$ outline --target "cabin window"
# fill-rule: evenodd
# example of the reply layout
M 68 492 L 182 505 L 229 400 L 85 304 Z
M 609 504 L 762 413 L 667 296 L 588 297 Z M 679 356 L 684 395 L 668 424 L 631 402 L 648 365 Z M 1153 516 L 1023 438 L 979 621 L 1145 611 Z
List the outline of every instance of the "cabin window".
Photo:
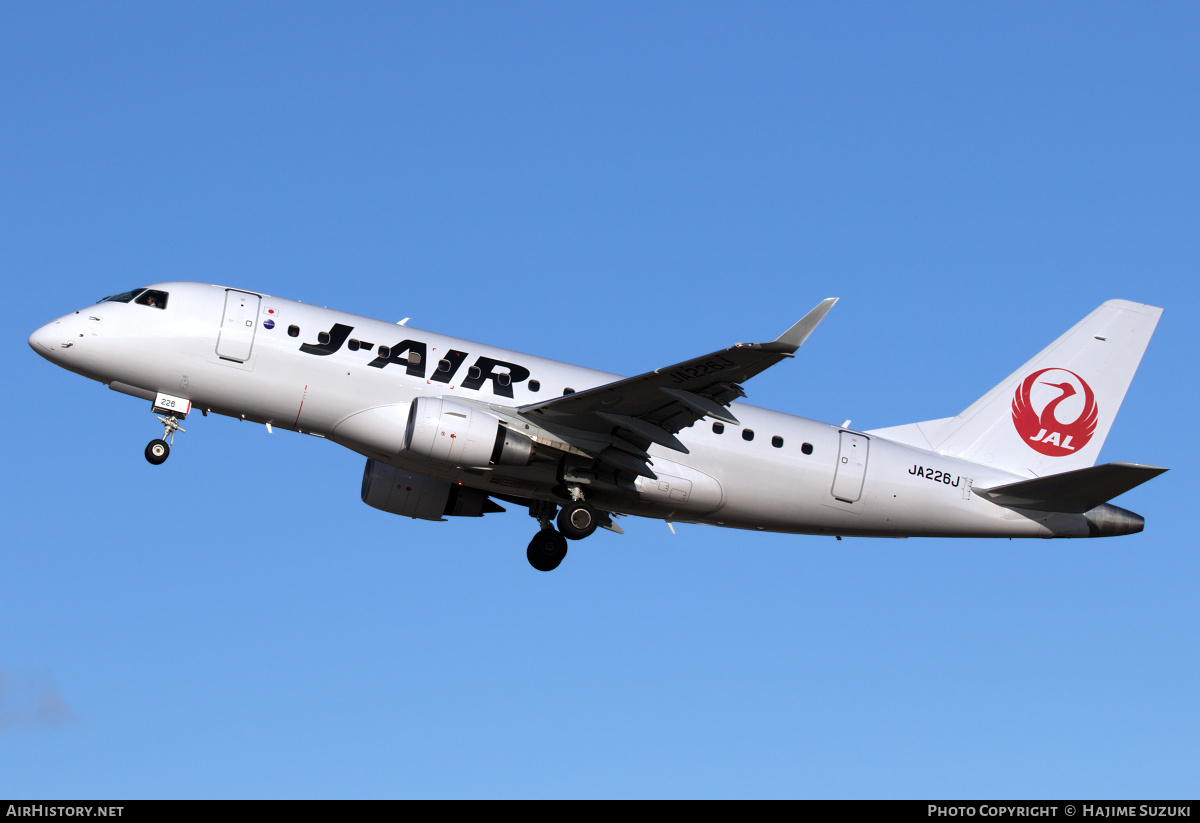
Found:
M 323 331 L 318 333 L 318 341 L 320 345 L 329 345 L 330 341 L 330 336 L 328 332 Z
M 379 358 L 386 360 L 390 360 L 390 347 L 386 346 L 380 346 L 377 353 Z
M 154 308 L 163 309 L 166 307 L 168 293 L 163 291 L 153 290 L 145 290 L 134 302 L 137 304 L 149 306 Z
M 482 372 L 479 366 L 471 366 L 468 373 L 470 379 L 475 380 L 480 379 L 482 375 Z
M 497 382 L 501 386 L 506 386 L 510 385 L 511 381 L 511 377 L 510 373 L 503 372 L 496 375 Z
M 811 455 L 813 452 L 813 447 L 811 443 L 803 443 L 801 449 L 802 453 L 806 455 Z
M 407 361 L 411 364 L 416 365 L 420 365 L 422 358 L 420 353 L 416 351 L 410 351 L 407 357 Z
M 300 330 L 297 325 L 289 325 L 287 332 L 288 336 L 293 337 L 293 338 L 298 337 Z
M 357 351 L 360 346 L 359 341 L 355 339 L 351 339 L 347 341 L 347 348 L 352 351 Z
M 742 438 L 746 441 L 752 441 L 754 437 L 754 433 L 753 430 L 747 429 L 743 429 L 742 434 Z
M 772 446 L 776 448 L 780 448 L 784 445 L 784 441 L 782 437 L 776 435 L 772 437 Z
M 532 380 L 528 382 L 528 387 L 531 392 L 536 392 L 540 391 L 540 382 L 536 380 Z
M 441 359 L 438 364 L 437 370 L 444 373 L 451 371 L 452 365 L 448 359 Z
M 712 425 L 712 431 L 717 434 L 722 434 L 724 430 L 724 424 L 720 422 L 714 422 Z

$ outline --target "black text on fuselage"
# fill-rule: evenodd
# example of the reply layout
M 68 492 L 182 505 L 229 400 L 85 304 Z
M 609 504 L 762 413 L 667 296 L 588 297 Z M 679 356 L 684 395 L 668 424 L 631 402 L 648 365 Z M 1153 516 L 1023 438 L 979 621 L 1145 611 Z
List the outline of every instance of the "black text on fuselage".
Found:
M 480 355 L 467 370 L 467 375 L 459 385 L 463 389 L 479 391 L 486 382 L 490 382 L 494 395 L 507 398 L 514 398 L 513 386 L 528 379 L 530 371 L 521 365 Z M 403 366 L 409 376 L 425 379 L 428 357 L 426 343 L 413 339 L 405 339 L 391 346 L 379 346 L 367 366 L 381 369 L 391 364 Z M 347 342 L 354 327 L 336 322 L 330 330 L 318 333 L 318 343 L 304 343 L 299 347 L 301 352 L 318 356 L 327 356 L 339 351 Z M 468 353 L 451 348 L 439 359 L 429 380 L 433 382 L 450 383 L 459 371 Z M 360 342 L 349 348 L 371 352 L 374 344 Z

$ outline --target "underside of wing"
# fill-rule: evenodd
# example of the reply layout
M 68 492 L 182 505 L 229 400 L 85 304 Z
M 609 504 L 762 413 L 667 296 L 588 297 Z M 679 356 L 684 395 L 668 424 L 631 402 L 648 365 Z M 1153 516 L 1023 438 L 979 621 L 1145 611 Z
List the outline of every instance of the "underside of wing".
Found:
M 740 384 L 786 358 L 791 358 L 836 302 L 836 297 L 822 302 L 776 340 L 767 343 L 741 344 L 657 370 L 570 395 L 521 407 L 517 412 L 525 420 L 556 435 L 618 469 L 653 478 L 646 449 L 652 444 L 686 453 L 687 449 L 675 435 L 705 416 L 735 425 L 739 423 L 729 409 L 730 403 L 746 395 Z

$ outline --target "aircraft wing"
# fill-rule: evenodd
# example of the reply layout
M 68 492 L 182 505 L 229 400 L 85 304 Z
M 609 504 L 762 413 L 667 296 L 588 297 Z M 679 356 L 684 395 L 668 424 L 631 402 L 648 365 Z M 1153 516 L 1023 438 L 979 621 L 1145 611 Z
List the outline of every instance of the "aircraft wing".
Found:
M 776 340 L 766 343 L 737 345 L 664 368 L 577 393 L 523 406 L 518 411 L 522 416 L 544 428 L 612 436 L 612 444 L 597 455 L 607 463 L 653 478 L 646 466 L 649 457 L 645 450 L 651 442 L 686 454 L 687 450 L 674 434 L 707 416 L 737 426 L 738 422 L 727 406 L 745 394 L 740 384 L 786 358 L 792 357 L 836 302 L 837 297 L 824 300 Z

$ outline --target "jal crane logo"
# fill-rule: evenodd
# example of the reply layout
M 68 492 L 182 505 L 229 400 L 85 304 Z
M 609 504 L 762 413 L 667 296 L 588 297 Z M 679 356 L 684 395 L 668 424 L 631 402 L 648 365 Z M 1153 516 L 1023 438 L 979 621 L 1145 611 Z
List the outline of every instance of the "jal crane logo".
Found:
M 1013 424 L 1021 438 L 1032 448 L 1042 454 L 1054 457 L 1066 456 L 1085 446 L 1091 439 L 1098 421 L 1098 407 L 1092 390 L 1088 383 L 1072 371 L 1058 368 L 1047 368 L 1032 373 L 1022 382 L 1014 396 L 1012 407 Z

